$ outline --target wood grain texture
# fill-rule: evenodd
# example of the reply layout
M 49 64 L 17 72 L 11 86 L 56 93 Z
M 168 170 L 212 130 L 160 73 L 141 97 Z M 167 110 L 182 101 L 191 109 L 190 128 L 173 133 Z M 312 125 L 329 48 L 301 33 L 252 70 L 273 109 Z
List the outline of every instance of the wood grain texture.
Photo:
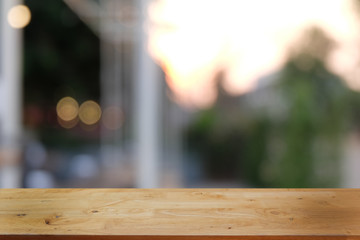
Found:
M 192 240 L 205 239 L 209 240 L 228 239 L 247 239 L 251 240 L 264 239 L 270 240 L 301 239 L 360 239 L 360 189 L 0 189 L 0 239 L 104 239 L 108 240 L 119 239 L 139 240 L 144 239 L 150 240 L 161 239 Z

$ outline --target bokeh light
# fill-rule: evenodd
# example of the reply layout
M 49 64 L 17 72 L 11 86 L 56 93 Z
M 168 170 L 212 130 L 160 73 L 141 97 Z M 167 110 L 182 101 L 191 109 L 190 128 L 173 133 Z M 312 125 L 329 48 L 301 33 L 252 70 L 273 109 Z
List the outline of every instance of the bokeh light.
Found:
M 102 112 L 100 106 L 95 102 L 91 100 L 88 100 L 81 104 L 80 108 L 79 109 L 79 118 L 83 123 L 88 125 L 92 125 L 96 123 L 100 120 Z
M 70 129 L 75 127 L 79 121 L 79 118 L 77 117 L 69 121 L 65 121 L 59 117 L 58 116 L 57 120 L 60 126 L 66 129 Z
M 107 129 L 111 130 L 115 130 L 119 129 L 122 125 L 123 121 L 123 113 L 119 107 L 114 106 L 110 106 L 105 109 L 102 116 L 102 120 L 103 124 Z
M 68 122 L 74 120 L 77 116 L 79 111 L 79 107 L 78 103 L 74 98 L 70 97 L 64 97 L 57 103 L 56 110 L 59 119 L 60 119 L 63 121 Z
M 28 25 L 31 19 L 31 13 L 28 7 L 24 5 L 16 5 L 9 10 L 7 18 L 8 20 L 8 22 L 11 27 L 19 29 L 19 28 L 23 28 Z

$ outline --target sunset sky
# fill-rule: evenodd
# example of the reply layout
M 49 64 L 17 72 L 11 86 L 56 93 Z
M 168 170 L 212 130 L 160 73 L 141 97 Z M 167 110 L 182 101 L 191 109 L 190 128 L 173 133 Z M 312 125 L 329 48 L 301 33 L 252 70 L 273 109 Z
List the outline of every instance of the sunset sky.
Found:
M 360 89 L 357 76 L 360 76 L 358 68 L 360 59 L 358 46 L 360 42 L 359 20 L 354 0 L 307 0 L 299 1 L 277 0 L 268 1 L 262 0 L 243 1 L 239 0 L 156 0 L 149 9 L 149 51 L 153 57 L 165 71 L 167 83 L 173 92 L 175 101 L 185 106 L 201 108 L 211 105 L 216 100 L 216 91 L 214 81 L 215 74 L 220 70 L 224 71 L 225 75 L 223 86 L 228 93 L 238 95 L 251 91 L 259 78 L 280 70 L 288 58 L 289 49 L 293 49 L 296 43 L 310 27 L 316 27 L 322 30 L 335 41 L 335 46 L 331 51 L 325 63 L 330 71 L 343 77 L 352 88 Z

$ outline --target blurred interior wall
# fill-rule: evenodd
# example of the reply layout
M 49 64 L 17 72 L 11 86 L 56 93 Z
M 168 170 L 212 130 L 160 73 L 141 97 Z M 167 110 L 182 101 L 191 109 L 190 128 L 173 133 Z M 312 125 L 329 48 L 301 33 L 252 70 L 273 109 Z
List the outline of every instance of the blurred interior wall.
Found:
M 21 187 L 21 166 L 20 162 L 21 156 L 21 139 L 22 131 L 21 124 L 22 116 L 21 112 L 22 106 L 22 91 L 21 87 L 22 59 L 22 30 L 10 27 L 7 17 L 10 9 L 14 6 L 23 3 L 19 0 L 2 0 L 0 3 L 0 26 L 0 43 L 0 102 L 0 188 L 10 188 Z
M 110 166 L 110 168 L 124 167 L 127 158 L 124 146 L 128 144 L 126 138 L 130 138 L 132 153 L 130 157 L 133 161 L 135 186 L 141 188 L 153 188 L 159 186 L 159 173 L 161 154 L 161 133 L 160 129 L 161 119 L 161 86 L 160 71 L 149 55 L 147 49 L 148 34 L 145 30 L 148 23 L 147 7 L 152 0 L 138 0 L 134 1 L 124 0 L 103 0 L 99 1 L 87 0 L 65 0 L 71 9 L 100 37 L 101 65 L 100 83 L 101 87 L 101 102 L 102 108 L 113 107 L 123 109 L 127 122 L 117 131 L 102 128 L 101 147 L 101 157 L 105 167 Z M 131 137 L 125 135 L 131 126 Z M 134 60 L 129 64 L 129 58 Z
M 348 136 L 348 137 L 344 142 L 344 155 L 341 163 L 342 177 L 342 182 L 341 187 L 348 188 L 360 188 L 360 176 L 359 172 L 360 166 L 360 137 L 359 133 L 353 133 Z

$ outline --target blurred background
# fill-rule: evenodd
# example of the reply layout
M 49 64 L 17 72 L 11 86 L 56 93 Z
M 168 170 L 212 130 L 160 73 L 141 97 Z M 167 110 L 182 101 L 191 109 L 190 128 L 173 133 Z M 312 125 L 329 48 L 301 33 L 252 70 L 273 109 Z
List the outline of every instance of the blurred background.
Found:
M 60 187 L 292 187 L 360 187 L 360 0 L 319 0 L 315 1 L 257 0 L 251 1 L 221 0 L 56 0 L 50 1 L 28 0 L 0 0 L 0 188 L 22 187 L 37 188 Z

